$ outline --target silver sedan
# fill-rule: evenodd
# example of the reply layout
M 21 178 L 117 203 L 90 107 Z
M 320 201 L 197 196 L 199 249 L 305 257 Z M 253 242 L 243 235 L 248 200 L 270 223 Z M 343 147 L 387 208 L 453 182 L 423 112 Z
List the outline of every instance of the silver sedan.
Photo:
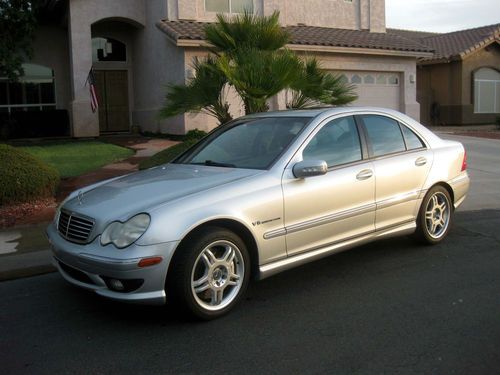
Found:
M 112 299 L 152 304 L 163 304 L 168 300 L 199 318 L 211 319 L 226 313 L 241 299 L 251 278 L 262 279 L 287 269 L 378 239 L 411 234 L 423 244 L 436 244 L 443 240 L 449 231 L 454 211 L 464 200 L 469 187 L 465 150 L 460 143 L 443 140 L 415 121 L 399 112 L 374 108 L 337 108 L 255 114 L 241 118 L 218 128 L 171 163 L 93 185 L 72 193 L 62 204 L 47 231 L 53 249 L 55 265 L 67 281 Z

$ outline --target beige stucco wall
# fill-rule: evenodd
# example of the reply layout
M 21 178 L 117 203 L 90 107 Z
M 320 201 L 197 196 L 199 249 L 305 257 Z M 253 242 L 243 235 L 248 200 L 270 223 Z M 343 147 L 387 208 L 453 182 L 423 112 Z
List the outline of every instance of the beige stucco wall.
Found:
M 280 20 L 283 25 L 290 25 L 305 24 L 311 26 L 330 27 L 350 29 L 368 29 L 374 32 L 385 32 L 385 0 L 355 0 L 351 2 L 343 0 L 309 0 L 305 1 L 289 0 L 254 0 L 254 12 L 258 14 L 269 15 L 276 11 L 280 11 Z M 176 19 L 206 21 L 215 21 L 216 12 L 205 12 L 205 0 L 168 0 L 169 19 Z
M 134 85 L 134 107 L 132 113 L 132 124 L 137 125 L 144 131 L 180 134 L 184 133 L 184 116 L 179 116 L 167 119 L 160 119 L 158 112 L 164 103 L 167 84 L 181 83 L 185 82 L 184 53 L 183 49 L 175 46 L 155 25 L 158 20 L 167 16 L 168 10 L 166 0 L 147 0 L 146 7 L 146 23 L 145 27 L 137 30 L 134 41 L 134 63 L 133 67 Z
M 498 43 L 494 43 L 489 46 L 466 58 L 462 63 L 461 103 L 462 105 L 461 112 L 462 119 L 462 124 L 482 123 L 489 124 L 494 123 L 496 118 L 500 114 L 478 114 L 474 113 L 474 94 L 473 73 L 481 67 L 488 67 L 500 71 L 500 46 Z
M 474 71 L 482 67 L 492 67 L 500 70 L 500 47 L 495 43 L 467 57 L 462 61 L 420 66 L 418 74 L 418 100 L 421 105 L 421 112 L 422 122 L 429 125 L 436 125 L 443 124 L 448 125 L 485 124 L 494 123 L 496 115 L 492 114 L 474 114 L 473 77 Z M 432 122 L 430 117 L 431 107 L 433 102 L 439 103 L 439 119 Z
M 68 37 L 66 30 L 60 27 L 54 26 L 40 26 L 36 31 L 33 46 L 34 56 L 29 62 L 42 65 L 52 68 L 54 72 L 55 78 L 56 103 L 57 109 L 68 109 L 70 104 L 71 98 L 70 73 L 69 62 Z M 48 40 L 51 44 L 51 48 L 47 48 Z

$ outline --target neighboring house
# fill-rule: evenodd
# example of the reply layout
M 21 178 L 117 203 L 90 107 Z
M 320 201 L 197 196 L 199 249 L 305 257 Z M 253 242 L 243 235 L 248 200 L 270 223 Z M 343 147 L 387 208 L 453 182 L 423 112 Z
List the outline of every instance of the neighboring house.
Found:
M 427 46 L 435 51 L 434 56 L 419 60 L 417 70 L 417 100 L 420 104 L 422 122 L 429 125 L 455 125 L 478 124 L 492 124 L 500 114 L 500 24 L 442 34 L 417 32 L 401 30 L 388 30 L 388 33 L 405 37 Z
M 268 15 L 280 10 L 280 22 L 290 31 L 292 38 L 289 47 L 304 56 L 317 56 L 324 69 L 338 73 L 357 86 L 359 99 L 355 104 L 380 106 L 398 109 L 418 119 L 421 111 L 416 97 L 416 59 L 432 58 L 432 49 L 411 39 L 386 32 L 385 21 L 385 0 L 105 0 L 43 0 L 43 21 L 36 33 L 33 58 L 26 67 L 26 75 L 18 84 L 0 80 L 0 110 L 4 116 L 10 116 L 11 126 L 21 128 L 27 116 L 29 124 L 57 133 L 50 116 L 58 112 L 61 119 L 67 113 L 69 134 L 76 137 L 96 136 L 100 133 L 130 131 L 131 126 L 138 126 L 145 131 L 182 134 L 193 128 L 207 130 L 216 125 L 214 119 L 202 114 L 187 114 L 169 119 L 159 119 L 158 111 L 163 105 L 167 84 L 186 82 L 193 74 L 191 65 L 195 57 L 205 56 L 208 50 L 203 39 L 203 25 L 214 21 L 217 13 L 237 14 L 246 9 L 260 15 Z M 93 67 L 100 106 L 96 114 L 91 111 L 90 98 L 86 82 L 89 70 Z M 286 99 L 285 94 L 280 94 L 270 104 L 272 109 L 283 109 Z M 235 115 L 242 114 L 241 104 L 233 94 L 231 105 Z

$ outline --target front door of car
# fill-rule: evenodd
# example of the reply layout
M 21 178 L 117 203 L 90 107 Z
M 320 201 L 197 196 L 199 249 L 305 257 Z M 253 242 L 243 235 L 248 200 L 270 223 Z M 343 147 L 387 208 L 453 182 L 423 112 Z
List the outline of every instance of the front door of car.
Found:
M 321 125 L 303 146 L 285 171 L 282 182 L 283 188 L 287 251 L 288 256 L 319 248 L 373 231 L 375 218 L 375 179 L 372 162 L 363 159 L 363 151 L 357 126 L 353 116 L 348 116 L 328 121 Z M 293 174 L 293 163 L 300 160 L 325 160 L 328 166 L 328 172 L 324 175 L 302 178 L 296 178 Z
M 357 118 L 359 123 L 363 126 L 366 135 L 369 154 L 373 161 L 376 180 L 376 230 L 380 230 L 403 223 L 414 221 L 418 212 L 417 201 L 421 194 L 421 190 L 429 173 L 433 160 L 433 153 L 426 147 L 424 142 L 408 127 L 389 117 L 378 115 L 362 115 Z

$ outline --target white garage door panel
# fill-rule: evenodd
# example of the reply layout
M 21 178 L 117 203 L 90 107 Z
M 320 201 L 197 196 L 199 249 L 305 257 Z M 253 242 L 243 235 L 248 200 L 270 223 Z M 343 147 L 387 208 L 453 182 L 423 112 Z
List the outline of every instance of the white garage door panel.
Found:
M 361 86 L 357 87 L 358 100 L 354 103 L 355 105 L 383 107 L 398 110 L 400 109 L 400 91 L 399 87 L 379 87 L 377 86 L 373 87 Z
M 375 72 L 343 71 L 336 71 L 332 73 L 343 75 L 345 80 L 349 82 L 355 86 L 358 99 L 351 104 L 358 106 L 372 106 L 388 108 L 400 110 L 400 94 L 401 92 L 400 77 L 399 73 Z

